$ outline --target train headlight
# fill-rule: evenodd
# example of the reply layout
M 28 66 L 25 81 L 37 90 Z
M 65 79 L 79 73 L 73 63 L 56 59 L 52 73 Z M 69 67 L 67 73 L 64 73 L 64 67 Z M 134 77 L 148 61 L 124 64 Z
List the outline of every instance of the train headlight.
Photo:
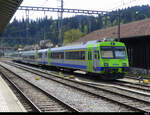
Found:
M 123 63 L 123 66 L 127 66 L 127 64 L 125 63 Z
M 104 63 L 104 66 L 107 67 L 108 67 L 108 63 Z

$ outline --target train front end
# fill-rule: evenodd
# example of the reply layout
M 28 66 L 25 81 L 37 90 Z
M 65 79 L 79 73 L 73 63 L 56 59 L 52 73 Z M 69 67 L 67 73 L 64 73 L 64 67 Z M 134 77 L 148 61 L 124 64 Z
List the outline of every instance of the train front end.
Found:
M 100 56 L 99 58 L 100 64 L 100 68 L 101 68 L 99 72 L 100 72 L 100 74 L 104 76 L 104 78 L 112 80 L 115 79 L 119 79 L 124 77 L 124 73 L 125 75 L 129 69 L 129 64 L 128 60 L 127 51 L 124 43 L 112 41 L 108 41 L 104 42 L 100 42 L 97 47 L 99 51 Z

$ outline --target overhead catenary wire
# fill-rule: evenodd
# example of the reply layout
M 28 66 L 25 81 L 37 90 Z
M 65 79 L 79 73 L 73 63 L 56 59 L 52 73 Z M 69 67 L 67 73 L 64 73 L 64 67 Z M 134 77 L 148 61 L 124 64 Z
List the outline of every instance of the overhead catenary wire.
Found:
M 45 6 L 46 3 L 47 5 L 48 0 L 44 0 L 44 1 L 41 5 L 41 6 Z M 34 12 L 29 15 L 31 15 L 35 14 L 35 12 Z M 45 17 L 45 13 L 44 11 L 44 15 Z
M 126 3 L 125 0 L 121 0 L 121 4 L 116 6 L 113 8 L 109 9 L 109 11 L 111 11 L 119 9 L 124 8 L 128 6 L 129 8 L 129 4 L 134 5 L 133 3 L 138 2 L 142 2 L 147 0 L 128 0 Z

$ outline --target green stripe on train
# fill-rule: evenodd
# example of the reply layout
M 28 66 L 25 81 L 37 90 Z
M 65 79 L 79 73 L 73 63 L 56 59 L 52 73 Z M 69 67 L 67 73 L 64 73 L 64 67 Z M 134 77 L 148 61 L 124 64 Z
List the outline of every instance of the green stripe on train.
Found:
M 50 65 L 50 49 L 48 49 L 48 65 Z
M 89 72 L 93 72 L 93 49 L 94 45 L 93 44 L 89 44 L 87 50 L 87 71 Z

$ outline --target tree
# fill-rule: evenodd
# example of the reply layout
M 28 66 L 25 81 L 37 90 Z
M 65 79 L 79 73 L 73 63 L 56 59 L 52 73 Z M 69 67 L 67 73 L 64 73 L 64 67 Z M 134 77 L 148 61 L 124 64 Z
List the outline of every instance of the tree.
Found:
M 88 31 L 88 26 L 86 25 L 84 25 L 84 33 L 86 33 L 87 35 Z
M 78 29 L 72 29 L 70 30 L 65 32 L 64 34 L 64 38 L 63 45 L 65 45 L 69 43 L 71 43 L 80 38 L 81 37 L 82 37 L 86 34 L 82 32 Z
M 6 46 L 14 46 L 17 44 L 22 44 L 23 46 L 27 45 L 31 45 L 37 43 L 45 37 L 45 39 L 50 40 L 55 45 L 59 43 L 57 42 L 61 42 L 59 24 L 57 19 L 55 20 L 51 18 L 46 17 L 42 19 L 40 18 L 39 18 L 35 20 L 30 20 L 29 23 L 28 38 L 27 40 L 26 26 L 27 20 L 23 18 L 24 19 L 20 20 L 14 19 L 14 21 L 8 24 L 6 29 L 2 36 L 2 38 L 4 38 L 1 42 Z M 82 32 L 86 34 L 87 34 L 90 32 L 92 32 L 98 29 L 102 29 L 103 28 L 117 25 L 117 11 L 113 11 L 106 15 L 104 14 L 103 15 L 99 15 L 96 17 L 94 16 L 78 15 L 74 17 L 64 18 L 63 20 L 63 24 L 62 28 L 63 32 L 67 32 L 72 29 L 78 29 Z M 129 22 L 141 20 L 146 18 L 150 18 L 150 7 L 147 5 L 143 5 L 145 6 L 139 6 L 131 7 L 120 10 L 121 14 L 120 19 L 120 24 L 122 24 L 129 23 Z M 106 21 L 106 17 L 107 15 L 107 23 L 105 23 Z
M 50 39 L 53 44 L 56 45 L 58 42 L 58 37 L 60 36 L 58 36 L 60 28 L 58 31 L 57 25 L 57 21 L 54 21 L 50 26 L 50 31 L 49 29 L 50 34 L 48 35 L 50 35 Z

